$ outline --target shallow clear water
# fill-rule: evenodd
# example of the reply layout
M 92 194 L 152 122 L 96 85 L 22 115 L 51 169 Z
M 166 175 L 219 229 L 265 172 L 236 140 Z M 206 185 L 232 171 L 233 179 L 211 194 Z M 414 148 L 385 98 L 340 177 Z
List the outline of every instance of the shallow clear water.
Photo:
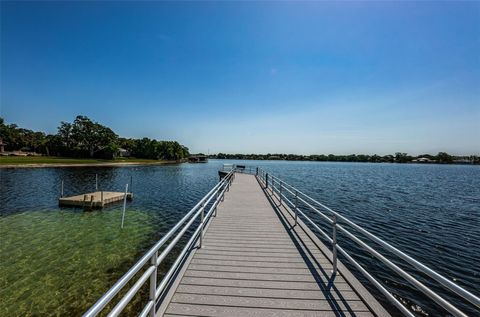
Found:
M 475 293 L 480 293 L 480 252 L 478 248 L 480 233 L 480 168 L 475 166 L 417 165 L 256 161 L 211 161 L 207 164 L 188 164 L 161 166 L 102 168 L 96 167 L 21 169 L 0 170 L 0 214 L 1 255 L 0 278 L 0 316 L 57 315 L 80 315 L 134 263 L 143 253 L 175 224 L 218 180 L 217 170 L 223 163 L 240 162 L 249 165 L 259 165 L 315 198 L 325 203 L 394 245 Z M 132 175 L 134 200 L 127 205 L 126 228 L 120 231 L 121 204 L 112 206 L 103 210 L 85 213 L 80 209 L 60 209 L 57 205 L 61 179 L 65 180 L 65 195 L 94 191 L 95 173 L 99 173 L 99 188 L 106 190 L 122 191 Z M 422 314 L 441 316 L 446 314 L 422 295 L 409 287 L 407 283 L 340 236 L 339 243 L 346 248 L 399 297 Z M 459 298 L 452 295 L 451 299 L 471 315 L 479 314 L 474 308 L 463 303 Z M 443 297 L 449 294 L 439 289 Z

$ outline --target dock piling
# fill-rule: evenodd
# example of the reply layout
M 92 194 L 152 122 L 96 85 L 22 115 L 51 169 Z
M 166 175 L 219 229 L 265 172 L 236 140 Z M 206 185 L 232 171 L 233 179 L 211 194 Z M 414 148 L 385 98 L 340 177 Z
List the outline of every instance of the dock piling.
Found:
M 83 198 L 83 207 L 85 210 L 87 199 L 88 201 L 88 196 L 86 193 Z
M 132 191 L 133 185 L 132 187 L 133 183 L 133 177 L 131 174 L 130 179 L 130 188 L 129 186 L 130 190 L 130 193 L 133 194 L 133 189 Z
M 122 219 L 121 223 L 121 227 L 123 230 L 124 222 L 125 212 L 126 208 L 126 204 L 128 192 L 128 182 L 126 185 L 124 197 L 123 208 Z
M 101 192 L 101 208 L 105 207 L 104 206 L 104 195 L 102 190 Z
M 95 174 L 95 190 L 98 191 L 98 174 Z

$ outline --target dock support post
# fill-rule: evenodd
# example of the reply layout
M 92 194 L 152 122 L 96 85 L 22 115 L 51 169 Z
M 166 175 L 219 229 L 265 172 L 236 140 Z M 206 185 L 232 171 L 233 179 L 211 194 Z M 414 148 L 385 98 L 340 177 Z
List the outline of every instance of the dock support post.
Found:
M 204 203 L 202 203 L 201 208 L 201 220 L 200 227 L 201 225 L 200 235 L 199 244 L 199 248 L 202 248 L 203 242 L 204 224 L 204 212 L 205 208 L 204 207 Z
M 155 297 L 157 281 L 157 271 L 158 267 L 157 266 L 158 252 L 159 251 L 155 252 L 153 256 L 151 257 L 150 262 L 151 265 L 155 266 L 155 270 L 151 273 L 150 278 L 149 299 L 149 300 L 153 302 L 152 308 L 151 308 L 149 313 L 149 317 L 155 317 L 156 305 L 155 301 Z
M 126 205 L 128 190 L 128 182 L 126 185 L 124 197 L 123 208 L 122 219 L 121 223 L 121 227 L 123 230 L 124 223 L 124 219 L 125 215 Z
M 333 223 L 332 242 L 332 255 L 333 259 L 332 263 L 333 267 L 333 272 L 332 270 L 333 275 L 336 275 L 337 273 L 337 217 L 334 213 L 333 218 Z
M 130 179 L 130 193 L 133 194 L 133 189 L 131 188 L 133 188 L 132 184 L 133 186 L 133 177 L 131 174 Z
M 88 195 L 85 194 L 84 196 L 83 205 L 84 210 L 85 209 L 87 200 L 88 200 Z
M 298 192 L 299 191 L 295 190 L 295 204 L 294 208 L 295 214 L 295 226 L 297 225 L 298 211 Z
M 95 174 L 95 188 L 97 192 L 98 190 L 98 174 Z
M 61 183 L 61 193 L 60 195 L 62 199 L 64 196 L 64 181 L 62 178 Z

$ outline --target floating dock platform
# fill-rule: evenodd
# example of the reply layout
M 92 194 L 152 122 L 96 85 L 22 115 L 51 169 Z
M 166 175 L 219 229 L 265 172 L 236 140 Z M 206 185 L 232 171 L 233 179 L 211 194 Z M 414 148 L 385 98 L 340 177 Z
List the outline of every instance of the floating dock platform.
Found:
M 106 205 L 117 202 L 123 201 L 125 196 L 125 192 L 97 191 L 96 192 L 88 193 L 74 196 L 66 197 L 59 198 L 59 206 L 70 207 L 82 207 L 88 209 L 93 209 L 102 208 Z M 133 198 L 133 193 L 127 193 L 127 200 L 131 201 Z

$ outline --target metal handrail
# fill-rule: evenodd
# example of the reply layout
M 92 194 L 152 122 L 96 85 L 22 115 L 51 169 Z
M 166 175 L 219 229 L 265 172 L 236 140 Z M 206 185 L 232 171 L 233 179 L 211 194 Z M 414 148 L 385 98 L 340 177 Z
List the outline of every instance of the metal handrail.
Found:
M 263 183 L 268 193 L 269 186 L 271 194 L 277 197 L 281 206 L 285 202 L 289 207 L 293 208 L 296 226 L 299 214 L 318 231 L 328 241 L 332 244 L 332 261 L 334 274 L 336 273 L 337 251 L 338 251 L 376 286 L 402 313 L 408 316 L 414 316 L 410 311 L 387 290 L 364 268 L 344 249 L 338 244 L 337 237 L 337 232 L 341 231 L 348 237 L 405 279 L 417 289 L 428 296 L 438 304 L 455 316 L 459 316 L 466 317 L 467 315 L 395 264 L 345 228 L 345 224 L 354 228 L 371 240 L 377 243 L 414 267 L 421 272 L 432 278 L 445 288 L 452 291 L 474 305 L 480 308 L 480 298 L 451 281 L 368 231 L 330 208 L 307 195 L 279 178 L 268 173 L 262 169 L 257 168 L 255 174 Z M 332 226 L 332 235 L 331 237 L 303 212 L 299 206 L 298 201 L 300 201 L 310 210 L 321 216 L 328 224 Z M 331 214 L 332 219 L 318 208 L 323 209 Z M 344 225 L 339 224 L 338 221 L 343 221 Z
M 145 283 L 150 279 L 149 300 L 142 310 L 139 316 L 147 316 L 154 317 L 156 313 L 156 307 L 157 301 L 170 281 L 171 277 L 178 269 L 189 249 L 199 240 L 199 248 L 201 248 L 205 226 L 208 222 L 212 215 L 215 215 L 218 204 L 223 201 L 225 193 L 229 190 L 231 184 L 235 177 L 235 169 L 233 169 L 206 194 L 187 214 L 134 265 L 82 316 L 89 317 L 97 316 L 128 283 L 134 280 L 134 278 L 140 270 L 145 269 L 142 275 L 136 279 L 134 284 L 120 299 L 115 306 L 108 314 L 109 317 L 118 316 Z M 185 233 L 195 222 L 200 216 L 200 223 L 176 260 L 165 275 L 157 287 L 157 269 L 158 267 Z M 173 238 L 162 252 L 158 254 L 160 250 L 173 236 Z M 205 215 L 206 206 L 210 207 Z

